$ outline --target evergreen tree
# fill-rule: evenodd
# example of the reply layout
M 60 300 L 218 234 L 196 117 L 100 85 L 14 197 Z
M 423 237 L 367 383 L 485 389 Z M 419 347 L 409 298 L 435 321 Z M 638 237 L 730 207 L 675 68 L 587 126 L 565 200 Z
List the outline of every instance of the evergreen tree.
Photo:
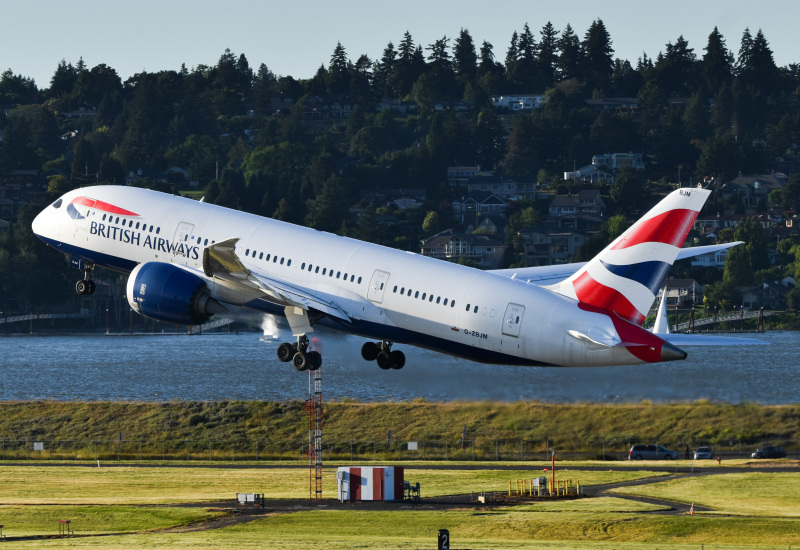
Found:
M 340 42 L 338 42 L 331 57 L 327 75 L 327 87 L 328 93 L 335 94 L 348 94 L 350 85 L 350 64 L 344 48 Z
M 477 69 L 477 57 L 474 42 L 468 30 L 462 28 L 458 36 L 455 40 L 453 48 L 453 68 L 462 86 L 475 80 Z
M 586 79 L 589 89 L 602 92 L 609 89 L 614 68 L 614 62 L 611 38 L 604 24 L 601 19 L 596 19 L 591 25 L 587 31 L 582 45 L 585 56 L 587 70 Z
M 551 22 L 548 21 L 540 32 L 540 38 L 538 52 L 538 67 L 539 79 L 537 83 L 537 89 L 542 90 L 549 88 L 556 82 L 556 75 L 559 57 L 558 46 L 558 34 Z
M 51 79 L 48 94 L 49 97 L 64 97 L 72 93 L 77 78 L 78 72 L 69 62 L 68 64 L 63 58 L 59 63 L 57 68 Z
M 716 27 L 709 36 L 704 55 L 701 64 L 701 69 L 706 88 L 709 94 L 716 95 L 722 86 L 729 83 L 733 76 L 733 55 L 727 48 L 723 37 Z
M 559 53 L 557 65 L 557 80 L 566 80 L 574 78 L 582 78 L 584 64 L 582 47 L 579 38 L 574 32 L 571 26 L 568 24 L 562 32 L 558 40 L 558 49 Z

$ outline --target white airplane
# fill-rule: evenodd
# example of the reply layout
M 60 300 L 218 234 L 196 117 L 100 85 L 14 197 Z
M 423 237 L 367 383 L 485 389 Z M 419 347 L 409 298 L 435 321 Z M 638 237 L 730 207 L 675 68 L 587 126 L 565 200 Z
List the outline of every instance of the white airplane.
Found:
M 33 232 L 50 246 L 72 257 L 85 276 L 75 286 L 80 295 L 94 292 L 93 269 L 97 266 L 130 273 L 126 293 L 131 309 L 157 320 L 193 326 L 241 307 L 285 316 L 297 341 L 280 344 L 277 356 L 300 370 L 320 368 L 320 353 L 308 350 L 308 336 L 318 324 L 368 338 L 361 351 L 365 360 L 376 360 L 381 369 L 402 368 L 406 358 L 393 344 L 409 344 L 484 363 L 536 366 L 610 366 L 686 359 L 687 353 L 666 341 L 667 335 L 656 335 L 640 327 L 674 260 L 738 244 L 680 249 L 710 191 L 688 188 L 672 192 L 589 263 L 493 271 L 484 271 L 154 191 L 124 186 L 97 186 L 71 190 L 46 208 L 33 220 Z

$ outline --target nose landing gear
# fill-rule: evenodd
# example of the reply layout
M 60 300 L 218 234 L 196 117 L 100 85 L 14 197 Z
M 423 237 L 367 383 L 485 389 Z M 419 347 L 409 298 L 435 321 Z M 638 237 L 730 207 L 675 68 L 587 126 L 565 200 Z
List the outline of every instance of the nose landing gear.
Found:
M 383 341 L 381 342 L 366 342 L 362 347 L 361 354 L 364 359 L 368 361 L 375 360 L 380 368 L 384 370 L 394 369 L 399 371 L 405 364 L 405 356 L 403 352 L 398 350 L 391 351 L 392 342 Z
M 84 279 L 77 281 L 75 288 L 78 295 L 90 295 L 94 293 L 96 289 L 96 285 L 92 279 L 92 272 L 94 268 L 94 264 L 87 264 L 84 268 Z

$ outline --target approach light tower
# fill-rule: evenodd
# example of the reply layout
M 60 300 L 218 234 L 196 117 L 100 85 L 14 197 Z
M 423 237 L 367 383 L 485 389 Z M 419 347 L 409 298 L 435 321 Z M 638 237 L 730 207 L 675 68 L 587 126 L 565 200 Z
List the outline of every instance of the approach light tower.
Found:
M 321 368 L 313 371 L 309 370 L 309 396 L 306 406 L 309 416 L 309 499 L 318 500 L 322 498 L 322 405 L 321 382 Z M 312 389 L 312 372 L 313 374 L 313 392 Z

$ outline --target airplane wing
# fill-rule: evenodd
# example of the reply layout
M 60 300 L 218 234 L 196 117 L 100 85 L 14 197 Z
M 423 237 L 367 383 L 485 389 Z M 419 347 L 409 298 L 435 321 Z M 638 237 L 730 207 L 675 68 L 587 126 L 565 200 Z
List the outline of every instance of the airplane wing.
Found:
M 241 286 L 251 290 L 259 290 L 263 295 L 263 299 L 276 304 L 300 308 L 307 311 L 313 309 L 343 320 L 350 321 L 350 317 L 336 304 L 317 295 L 308 289 L 271 276 L 255 273 L 244 266 L 235 252 L 235 246 L 239 239 L 233 238 L 211 245 L 203 250 L 203 269 L 206 276 L 220 279 L 232 284 Z
M 503 269 L 489 271 L 495 274 L 542 286 L 555 284 L 566 280 L 584 266 L 585 262 L 534 267 Z M 742 241 L 686 248 L 679 249 L 676 260 L 684 259 L 727 249 L 743 243 Z

